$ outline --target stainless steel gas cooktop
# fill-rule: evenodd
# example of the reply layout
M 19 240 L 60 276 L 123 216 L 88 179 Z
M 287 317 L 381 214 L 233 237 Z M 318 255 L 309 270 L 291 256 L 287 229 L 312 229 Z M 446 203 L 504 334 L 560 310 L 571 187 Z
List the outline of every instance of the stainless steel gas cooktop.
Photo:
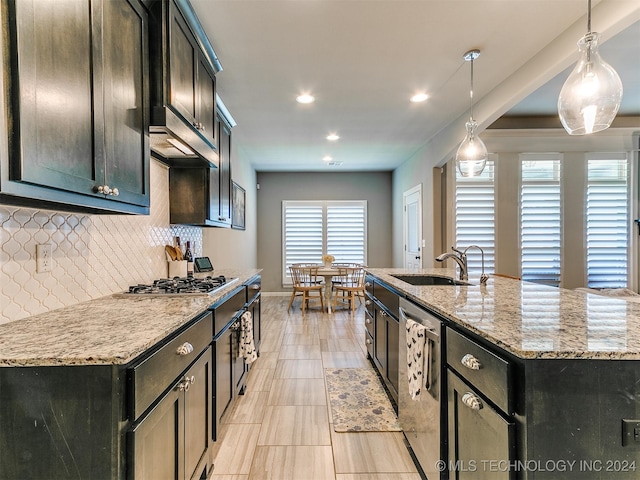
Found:
M 212 294 L 221 288 L 225 287 L 238 281 L 238 278 L 232 278 L 228 279 L 221 275 L 216 277 L 209 276 L 201 278 L 189 277 L 177 277 L 154 280 L 152 284 L 141 284 L 130 286 L 128 291 L 117 294 L 115 296 L 203 296 L 207 296 Z

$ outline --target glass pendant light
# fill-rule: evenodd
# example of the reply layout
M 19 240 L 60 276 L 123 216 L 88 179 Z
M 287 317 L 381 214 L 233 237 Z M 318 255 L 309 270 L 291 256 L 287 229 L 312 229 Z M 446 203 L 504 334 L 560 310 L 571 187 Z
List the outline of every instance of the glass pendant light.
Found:
M 460 145 L 456 154 L 456 164 L 462 176 L 467 177 L 477 176 L 481 174 L 484 169 L 488 157 L 488 153 L 485 144 L 476 134 L 477 124 L 473 118 L 473 62 L 480 54 L 480 50 L 472 50 L 465 53 L 463 59 L 471 63 L 470 113 L 469 121 L 466 124 L 467 133 L 465 138 Z
M 623 91 L 622 83 L 617 73 L 610 65 L 603 61 L 598 52 L 598 33 L 591 31 L 591 0 L 588 0 L 588 17 L 587 34 L 578 41 L 579 60 L 576 66 L 565 82 L 558 98 L 558 111 L 560 119 L 566 131 L 572 135 L 580 135 L 589 134 L 604 130 L 610 126 L 618 111 L 621 103 Z

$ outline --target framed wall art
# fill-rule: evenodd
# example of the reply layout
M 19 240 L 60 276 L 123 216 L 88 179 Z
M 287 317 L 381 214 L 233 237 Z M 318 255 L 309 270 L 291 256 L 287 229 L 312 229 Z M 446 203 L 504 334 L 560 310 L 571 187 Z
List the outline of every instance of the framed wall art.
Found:
M 234 181 L 232 184 L 232 222 L 231 227 L 234 229 L 245 230 L 245 208 L 246 194 L 245 190 Z

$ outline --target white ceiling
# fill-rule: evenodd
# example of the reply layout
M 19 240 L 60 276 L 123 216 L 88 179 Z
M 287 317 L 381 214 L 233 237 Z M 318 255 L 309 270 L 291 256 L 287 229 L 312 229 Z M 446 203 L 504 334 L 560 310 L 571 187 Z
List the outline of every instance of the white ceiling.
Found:
M 508 110 L 517 115 L 555 115 L 558 91 L 576 58 L 575 43 L 586 30 L 587 0 L 190 0 L 224 68 L 218 75 L 218 92 L 237 123 L 233 138 L 243 157 L 259 171 L 331 171 L 392 170 L 450 125 L 457 125 L 468 114 L 469 64 L 462 59 L 465 51 L 476 47 L 483 51 L 474 65 L 475 97 L 479 107 L 489 93 L 495 96 L 500 86 L 512 84 L 532 58 L 540 66 L 524 88 L 511 87 L 503 102 L 494 102 L 490 114 L 476 108 L 479 123 L 484 127 Z M 601 32 L 606 40 L 627 26 L 628 30 L 603 44 L 601 55 L 620 72 L 625 90 L 623 113 L 640 115 L 640 2 L 636 0 L 593 0 L 592 30 Z M 315 94 L 316 103 L 302 106 L 294 99 L 301 91 Z M 410 104 L 409 97 L 418 91 L 425 91 L 432 97 L 423 104 Z M 329 168 L 321 159 L 328 154 L 343 165 Z M 342 137 L 338 142 L 328 142 L 324 136 L 335 131 Z M 538 93 L 524 98 L 542 85 Z M 599 14 L 605 26 L 599 27 Z

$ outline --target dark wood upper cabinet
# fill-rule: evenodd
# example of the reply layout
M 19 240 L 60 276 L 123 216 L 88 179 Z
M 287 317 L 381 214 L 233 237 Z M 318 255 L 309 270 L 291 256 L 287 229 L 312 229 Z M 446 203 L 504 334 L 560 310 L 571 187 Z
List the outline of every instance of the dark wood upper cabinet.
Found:
M 231 183 L 231 126 L 225 119 L 218 114 L 215 122 L 219 143 L 218 150 L 219 154 L 218 167 L 200 166 L 189 166 L 183 167 L 175 165 L 171 167 L 169 172 L 170 182 L 170 222 L 176 224 L 185 224 L 205 226 L 224 227 L 231 227 Z
M 70 0 L 51 2 L 39 0 L 2 1 L 3 47 L 5 72 L 3 129 L 8 137 L 8 151 L 3 154 L 1 177 L 2 198 L 27 204 L 31 201 L 50 201 L 82 210 L 116 212 L 148 213 L 149 202 L 148 83 L 148 13 L 138 0 Z
M 221 68 L 214 54 L 209 54 L 204 46 L 209 42 L 190 6 L 183 0 L 158 0 L 148 2 L 151 16 L 151 46 L 150 50 L 152 83 L 151 96 L 152 107 L 151 130 L 152 135 L 164 136 L 178 141 L 196 153 L 205 166 L 218 166 L 216 127 L 215 129 L 216 104 L 215 100 L 216 90 L 215 75 Z M 197 165 L 199 160 L 174 150 L 174 156 L 161 141 L 153 140 L 152 150 L 158 158 L 172 165 Z

